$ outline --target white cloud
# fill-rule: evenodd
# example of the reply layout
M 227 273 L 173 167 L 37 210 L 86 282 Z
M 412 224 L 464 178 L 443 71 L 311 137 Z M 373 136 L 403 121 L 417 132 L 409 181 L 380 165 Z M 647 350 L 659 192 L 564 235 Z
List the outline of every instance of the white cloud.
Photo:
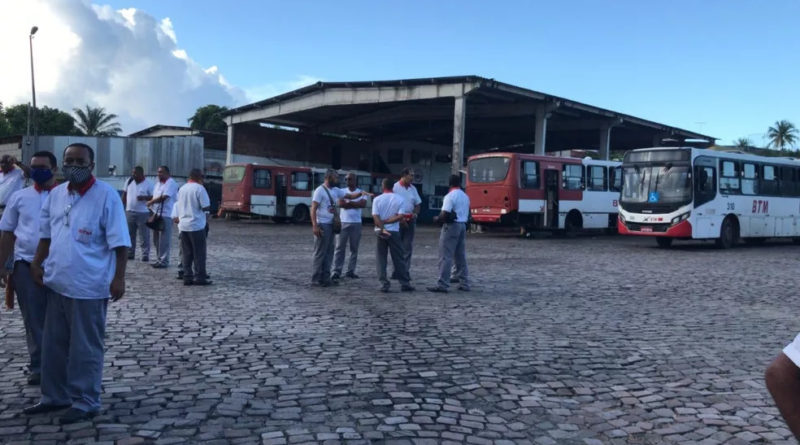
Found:
M 217 67 L 205 69 L 192 60 L 189 54 L 177 46 L 177 37 L 169 18 L 158 20 L 144 11 L 133 9 L 116 10 L 106 5 L 93 5 L 87 0 L 27 0 L 0 2 L 0 53 L 4 56 L 3 79 L 0 83 L 0 101 L 7 106 L 31 101 L 28 38 L 30 27 L 35 25 L 40 28 L 33 41 L 37 105 L 54 107 L 69 112 L 87 105 L 104 107 L 107 112 L 117 114 L 125 134 L 156 124 L 187 125 L 187 120 L 198 107 L 209 104 L 236 106 L 246 102 L 248 95 L 224 80 Z

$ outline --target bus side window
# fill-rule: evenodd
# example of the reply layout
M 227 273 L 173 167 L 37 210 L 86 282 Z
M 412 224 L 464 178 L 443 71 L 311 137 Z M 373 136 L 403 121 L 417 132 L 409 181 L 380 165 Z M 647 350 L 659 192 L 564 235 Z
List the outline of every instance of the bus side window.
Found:
M 740 182 L 739 167 L 736 162 L 727 160 L 720 160 L 720 169 L 721 173 L 720 178 L 720 192 L 723 194 L 740 194 Z
M 521 187 L 527 189 L 540 189 L 539 174 L 539 167 L 538 162 L 534 161 L 523 161 L 521 164 Z
M 622 181 L 623 177 L 622 172 L 622 167 L 609 167 L 609 178 L 610 176 L 609 185 L 609 190 L 611 191 L 620 192 L 622 188 Z
M 607 187 L 606 178 L 606 168 L 602 166 L 588 166 L 588 173 L 589 171 L 588 178 L 589 182 L 588 189 L 592 191 L 606 191 Z
M 310 177 L 309 173 L 303 172 L 292 172 L 291 176 L 292 188 L 299 191 L 306 191 L 310 190 Z
M 695 166 L 695 206 L 701 205 L 713 199 L 716 194 L 716 185 L 715 170 L 713 167 L 703 166 Z
M 758 186 L 758 180 L 757 165 L 753 163 L 744 163 L 742 171 L 741 190 L 742 194 L 749 195 L 754 195 L 759 193 Z
M 581 190 L 585 188 L 584 179 L 584 170 L 582 165 L 567 164 L 563 166 L 562 180 L 562 188 L 565 190 Z
M 776 167 L 771 165 L 762 165 L 762 173 L 759 188 L 762 194 L 769 195 L 778 195 L 778 183 L 776 175 Z
M 253 186 L 254 188 L 263 189 L 267 189 L 271 188 L 271 178 L 270 171 L 266 169 L 254 169 Z

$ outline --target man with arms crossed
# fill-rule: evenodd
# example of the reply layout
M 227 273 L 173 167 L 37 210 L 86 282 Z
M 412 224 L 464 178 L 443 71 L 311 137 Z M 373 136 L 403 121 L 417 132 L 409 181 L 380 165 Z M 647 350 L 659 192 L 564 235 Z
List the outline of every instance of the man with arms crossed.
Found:
M 66 181 L 51 191 L 42 208 L 40 227 L 40 240 L 30 269 L 35 283 L 46 286 L 47 309 L 42 348 L 41 402 L 24 410 L 24 414 L 35 414 L 69 408 L 60 419 L 60 423 L 67 424 L 87 420 L 95 416 L 101 408 L 100 398 L 104 355 L 104 340 L 108 300 L 116 301 L 123 297 L 125 289 L 125 269 L 130 241 L 124 208 L 117 191 L 107 184 L 96 180 L 92 174 L 94 166 L 94 151 L 84 143 L 73 143 L 64 150 L 62 170 Z
M 366 207 L 366 198 L 362 196 L 352 200 L 342 199 L 339 202 L 342 227 L 341 233 L 338 236 L 337 244 L 334 256 L 334 265 L 333 269 L 332 280 L 339 280 L 343 269 L 346 251 L 349 245 L 350 255 L 347 270 L 345 276 L 352 279 L 358 278 L 355 272 L 362 229 L 362 220 L 361 209 Z M 352 171 L 345 176 L 346 180 L 347 188 L 341 189 L 346 193 L 360 193 L 361 191 L 357 186 L 356 176 Z
M 399 221 L 405 218 L 402 209 L 403 199 L 395 195 L 390 188 L 391 180 L 385 177 L 382 182 L 383 193 L 374 199 L 372 209 L 375 230 L 378 236 L 376 252 L 378 279 L 382 284 L 380 291 L 386 293 L 390 288 L 390 282 L 387 278 L 387 254 L 391 254 L 392 262 L 398 279 L 401 284 L 401 290 L 405 292 L 413 291 L 404 262 L 403 248 L 400 238 L 400 232 Z
M 0 222 L 0 264 L 4 264 L 13 251 L 13 280 L 25 329 L 27 346 L 30 359 L 29 366 L 30 373 L 27 380 L 29 385 L 39 385 L 41 377 L 42 334 L 44 329 L 46 310 L 46 290 L 33 282 L 30 269 L 40 237 L 40 222 L 42 208 L 50 191 L 55 185 L 54 173 L 57 169 L 57 159 L 51 152 L 42 151 L 34 154 L 31 161 L 31 176 L 34 181 L 34 185 L 13 193 L 9 200 Z M 8 278 L 9 270 L 0 267 L 0 276 L 4 279 Z

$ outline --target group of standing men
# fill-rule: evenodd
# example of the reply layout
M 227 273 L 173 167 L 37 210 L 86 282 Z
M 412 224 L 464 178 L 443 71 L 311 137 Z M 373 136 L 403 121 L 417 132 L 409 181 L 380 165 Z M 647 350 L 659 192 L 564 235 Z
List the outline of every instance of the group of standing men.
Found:
M 109 301 L 118 301 L 125 293 L 125 270 L 128 259 L 132 257 L 131 233 L 136 233 L 142 220 L 139 204 L 155 207 L 154 212 L 168 215 L 162 231 L 156 234 L 158 259 L 153 267 L 166 267 L 169 260 L 169 241 L 172 218 L 178 225 L 183 243 L 184 276 L 193 277 L 193 264 L 200 281 L 206 281 L 204 273 L 205 245 L 205 214 L 209 206 L 208 196 L 202 185 L 202 171 L 192 170 L 188 184 L 175 193 L 176 186 L 166 166 L 159 167 L 159 185 L 148 188 L 141 168 L 136 168 L 132 179 L 127 185 L 127 199 L 128 214 L 117 191 L 93 176 L 94 150 L 84 143 L 72 143 L 65 148 L 61 167 L 65 183 L 56 184 L 57 160 L 53 152 L 41 151 L 34 154 L 29 168 L 8 156 L 0 157 L 0 265 L 11 259 L 9 268 L 0 267 L 0 277 L 13 281 L 24 323 L 29 357 L 28 384 L 41 386 L 40 402 L 22 411 L 29 415 L 64 410 L 59 423 L 68 424 L 90 419 L 99 413 L 107 306 Z M 24 177 L 32 178 L 33 186 L 23 188 Z M 143 246 L 143 260 L 147 259 L 149 244 Z M 143 240 L 149 238 L 147 231 L 140 231 Z M 141 187 L 141 191 L 131 186 L 132 182 Z M 201 223 L 201 229 L 193 230 Z
M 393 184 L 391 179 L 384 178 L 381 185 L 382 193 L 376 196 L 358 189 L 355 174 L 349 172 L 346 177 L 347 187 L 339 188 L 338 173 L 332 169 L 327 172 L 324 183 L 313 192 L 311 212 L 312 228 L 315 238 L 312 285 L 324 287 L 337 284 L 341 278 L 346 250 L 351 250 L 345 278 L 359 278 L 355 272 L 361 233 L 361 209 L 366 206 L 366 196 L 374 196 L 371 214 L 375 225 L 377 274 L 381 292 L 389 292 L 391 284 L 387 275 L 387 260 L 390 255 L 394 269 L 391 278 L 400 282 L 402 291 L 407 292 L 416 290 L 411 284 L 410 269 L 416 225 L 422 201 L 414 184 L 414 170 L 406 167 L 401 173 L 401 178 Z M 449 178 L 450 192 L 445 196 L 441 212 L 435 219 L 442 223 L 439 245 L 439 261 L 440 277 L 436 285 L 427 289 L 433 292 L 447 292 L 450 283 L 460 283 L 459 290 L 470 291 L 465 249 L 466 227 L 469 215 L 469 199 L 460 187 L 460 176 L 454 175 Z M 341 224 L 337 243 L 335 230 L 337 210 Z

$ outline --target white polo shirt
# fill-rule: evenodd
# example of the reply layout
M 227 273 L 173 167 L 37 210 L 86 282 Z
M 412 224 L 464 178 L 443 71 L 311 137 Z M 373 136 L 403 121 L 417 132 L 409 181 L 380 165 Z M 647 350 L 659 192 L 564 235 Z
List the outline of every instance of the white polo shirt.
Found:
M 137 183 L 135 180 L 131 180 L 126 187 L 126 210 L 139 213 L 148 213 L 149 211 L 146 204 L 147 200 L 138 200 L 138 196 L 153 196 L 153 192 L 154 190 L 152 182 L 145 178 L 141 183 Z
M 414 207 L 421 204 L 421 200 L 416 187 L 412 184 L 407 187 L 403 185 L 401 181 L 397 181 L 393 187 L 393 193 L 403 199 L 403 204 L 401 209 L 402 213 L 407 214 L 413 213 Z
M 169 218 L 172 213 L 172 210 L 176 202 L 179 188 L 176 182 L 173 178 L 169 177 L 163 184 L 160 180 L 156 182 L 152 195 L 154 199 L 165 195 L 169 197 L 162 203 L 158 203 L 154 204 L 152 209 L 154 213 L 159 214 L 160 212 L 164 218 Z M 163 204 L 163 212 L 160 210 Z
M 351 224 L 356 223 L 362 223 L 362 208 L 356 208 L 350 209 L 340 208 L 340 219 L 342 223 L 347 223 Z M 340 188 L 339 190 L 344 194 L 359 193 L 363 191 L 357 187 L 352 191 L 348 188 Z M 359 197 L 354 199 L 346 200 L 348 202 L 354 202 L 365 201 L 367 197 L 363 196 L 363 195 Z
M 452 188 L 449 193 L 445 195 L 441 209 L 448 212 L 455 211 L 456 215 L 456 222 L 461 223 L 468 223 L 470 203 L 469 197 L 459 188 Z
M 373 217 L 376 215 L 383 221 L 397 215 L 402 213 L 401 208 L 404 202 L 402 198 L 393 193 L 388 193 L 384 192 L 384 193 L 374 198 L 372 205 L 372 211 Z M 399 221 L 387 224 L 384 224 L 384 229 L 391 232 L 397 232 L 400 230 Z
M 49 192 L 45 190 L 38 191 L 33 185 L 12 194 L 0 221 L 0 231 L 6 231 L 13 232 L 16 238 L 14 246 L 14 260 L 32 262 L 40 237 L 40 228 L 41 212 Z
M 210 199 L 208 193 L 202 185 L 193 181 L 189 181 L 181 187 L 178 192 L 177 201 L 171 213 L 172 216 L 179 218 L 178 229 L 182 232 L 193 232 L 203 230 L 207 223 L 206 214 L 203 208 L 210 207 Z
M 68 183 L 61 184 L 51 191 L 42 208 L 40 227 L 40 237 L 51 240 L 49 254 L 44 263 L 44 284 L 57 293 L 76 299 L 109 299 L 109 288 L 116 269 L 116 254 L 114 248 L 131 246 L 125 212 L 118 192 L 104 182 L 96 181 L 82 194 L 68 189 Z
M 15 167 L 7 173 L 0 172 L 0 206 L 6 206 L 11 195 L 15 192 L 23 188 L 24 184 L 24 176 L 21 169 Z
M 343 198 L 346 193 L 342 191 L 342 189 L 335 187 L 327 190 L 327 194 L 325 185 L 321 185 L 315 189 L 312 197 L 312 201 L 318 203 L 316 214 L 316 219 L 318 224 L 333 224 L 334 208 L 339 199 Z

